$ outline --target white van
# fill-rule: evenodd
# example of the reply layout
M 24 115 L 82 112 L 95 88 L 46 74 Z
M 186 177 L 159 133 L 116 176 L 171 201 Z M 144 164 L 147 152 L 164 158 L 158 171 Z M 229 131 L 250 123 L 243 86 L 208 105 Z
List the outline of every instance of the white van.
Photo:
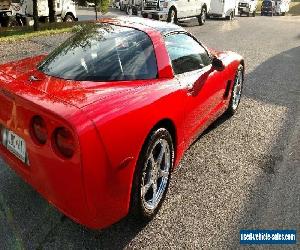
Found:
M 210 9 L 208 13 L 208 16 L 211 18 L 216 18 L 214 17 L 221 18 L 226 18 L 227 20 L 231 20 L 235 17 L 234 16 L 238 14 L 238 4 L 239 0 L 211 0 Z
M 257 0 L 240 0 L 239 3 L 238 7 L 239 15 L 242 16 L 244 14 L 248 16 L 248 18 L 251 14 L 254 17 L 256 15 L 256 11 L 258 2 Z
M 142 16 L 145 17 L 152 18 L 158 20 L 162 20 L 174 23 L 177 23 L 178 20 L 181 20 L 195 17 L 198 18 L 199 25 L 203 25 L 205 23 L 207 12 L 210 8 L 210 0 L 144 0 L 142 8 Z
M 277 0 L 279 1 L 275 1 L 275 11 L 277 15 L 285 15 L 289 10 L 289 8 L 290 0 Z
M 28 25 L 33 25 L 33 0 L 0 0 L 0 22 L 1 26 L 5 27 L 9 26 Z M 72 0 L 54 0 L 54 5 L 55 17 L 57 21 L 61 21 L 70 22 L 78 20 L 76 13 L 75 2 Z M 45 22 L 49 17 L 48 0 L 37 0 L 38 16 L 40 21 Z

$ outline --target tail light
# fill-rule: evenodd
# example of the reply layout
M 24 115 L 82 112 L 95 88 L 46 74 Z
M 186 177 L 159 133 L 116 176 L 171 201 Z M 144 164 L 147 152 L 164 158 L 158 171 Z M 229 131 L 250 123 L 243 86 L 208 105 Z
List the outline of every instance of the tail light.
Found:
M 66 158 L 71 158 L 73 155 L 75 151 L 75 141 L 72 132 L 68 129 L 64 127 L 60 127 L 56 129 L 55 130 L 53 134 L 53 145 L 56 151 L 61 155 Z
M 34 116 L 32 119 L 31 123 L 30 132 L 31 136 L 36 143 L 43 145 L 46 143 L 48 135 L 47 130 L 46 124 L 45 122 L 41 116 Z

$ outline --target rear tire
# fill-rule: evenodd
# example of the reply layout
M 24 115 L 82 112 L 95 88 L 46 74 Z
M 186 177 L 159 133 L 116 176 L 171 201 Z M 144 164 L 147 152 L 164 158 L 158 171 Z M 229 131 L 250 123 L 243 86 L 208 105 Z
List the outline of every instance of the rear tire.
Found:
M 128 6 L 127 6 L 126 10 L 126 14 L 131 16 L 133 14 L 132 7 Z
M 73 22 L 74 21 L 74 17 L 72 15 L 68 14 L 67 14 L 64 19 L 64 22 Z
M 177 16 L 177 12 L 175 8 L 171 8 L 169 11 L 168 15 L 167 22 L 177 24 L 178 21 Z
M 6 27 L 14 27 L 21 26 L 19 22 L 13 17 L 9 17 Z
M 229 104 L 226 113 L 230 116 L 234 115 L 237 110 L 241 99 L 243 86 L 244 80 L 244 69 L 242 65 L 239 65 L 238 69 L 237 69 L 235 78 L 231 93 Z
M 152 132 L 146 141 L 143 147 L 138 160 L 135 172 L 132 188 L 131 201 L 130 214 L 144 222 L 151 220 L 159 210 L 167 193 L 174 161 L 174 150 L 172 138 L 167 129 L 163 128 L 158 128 Z
M 206 23 L 206 18 L 207 12 L 205 7 L 202 7 L 200 15 L 198 17 L 198 22 L 200 26 L 204 25 L 205 21 Z

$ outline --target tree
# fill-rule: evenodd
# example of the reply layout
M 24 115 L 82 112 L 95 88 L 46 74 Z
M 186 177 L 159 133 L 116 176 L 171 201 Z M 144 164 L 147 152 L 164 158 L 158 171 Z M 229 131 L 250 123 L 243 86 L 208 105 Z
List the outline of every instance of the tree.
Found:
M 48 0 L 49 16 L 49 22 L 51 23 L 55 22 L 55 14 L 54 5 L 54 3 L 55 5 L 54 0 Z
M 37 0 L 33 0 L 33 11 L 34 27 L 34 31 L 38 31 L 39 27 L 39 23 L 37 22 L 39 22 L 38 13 L 38 7 Z
M 93 0 L 93 2 L 95 5 L 95 17 L 97 21 L 98 16 L 98 12 L 106 13 L 108 10 L 109 5 L 110 1 L 111 0 Z

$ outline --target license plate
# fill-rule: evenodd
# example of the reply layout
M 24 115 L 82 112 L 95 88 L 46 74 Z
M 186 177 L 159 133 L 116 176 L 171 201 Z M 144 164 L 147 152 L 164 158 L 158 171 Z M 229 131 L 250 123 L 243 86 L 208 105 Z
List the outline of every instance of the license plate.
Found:
M 2 140 L 3 145 L 7 147 L 6 148 L 18 158 L 25 163 L 26 159 L 26 145 L 25 140 L 13 132 L 5 128 L 4 128 L 2 132 L 3 133 Z
M 152 14 L 148 14 L 148 18 L 151 19 L 152 19 Z

